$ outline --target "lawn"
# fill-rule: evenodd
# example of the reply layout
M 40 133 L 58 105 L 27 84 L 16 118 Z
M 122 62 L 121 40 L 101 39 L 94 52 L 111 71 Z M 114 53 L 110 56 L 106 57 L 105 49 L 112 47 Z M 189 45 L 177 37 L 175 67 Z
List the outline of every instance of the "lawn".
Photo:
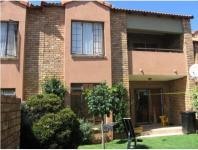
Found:
M 198 134 L 191 134 L 189 135 L 183 135 L 171 136 L 161 137 L 145 138 L 144 137 L 143 142 L 138 143 L 138 144 L 137 148 L 144 149 L 144 148 L 163 149 L 198 149 Z M 106 144 L 106 148 L 109 149 L 126 149 L 127 144 L 127 140 L 114 140 Z M 81 149 L 101 149 L 101 144 L 93 144 L 89 145 L 82 145 L 77 148 Z

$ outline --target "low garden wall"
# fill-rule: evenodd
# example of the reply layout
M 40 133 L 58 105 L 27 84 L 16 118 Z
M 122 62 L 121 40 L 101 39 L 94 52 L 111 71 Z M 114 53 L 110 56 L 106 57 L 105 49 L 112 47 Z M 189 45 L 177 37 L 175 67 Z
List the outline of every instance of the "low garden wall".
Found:
M 21 100 L 17 98 L 14 96 L 1 96 L 1 144 L 0 148 L 7 149 L 12 149 L 19 148 L 20 142 L 20 125 L 21 117 L 20 106 Z

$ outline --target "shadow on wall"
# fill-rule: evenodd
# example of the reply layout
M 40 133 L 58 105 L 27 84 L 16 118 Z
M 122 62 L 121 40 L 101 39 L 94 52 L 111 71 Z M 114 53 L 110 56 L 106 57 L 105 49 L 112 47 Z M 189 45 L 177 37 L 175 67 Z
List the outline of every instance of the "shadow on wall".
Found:
M 47 8 L 45 7 L 40 9 L 28 9 L 27 12 L 26 33 L 25 38 L 24 71 L 24 99 L 31 95 L 40 93 L 40 85 L 42 80 L 47 73 L 53 76 L 58 72 L 55 71 L 58 67 L 60 71 L 61 66 L 56 66 L 58 65 L 53 63 L 56 59 L 57 61 L 57 57 L 63 57 L 63 53 L 57 56 L 54 56 L 55 52 L 63 51 L 64 43 L 63 45 L 64 39 L 63 35 L 64 30 L 59 26 L 64 26 L 64 8 L 62 9 L 54 7 Z
M 171 93 L 175 93 L 169 96 L 169 100 L 170 102 L 169 101 L 170 122 L 171 124 L 175 124 L 176 125 L 181 124 L 181 112 L 185 111 L 186 110 L 185 105 L 185 93 L 181 93 L 181 92 L 185 92 L 187 88 L 186 87 L 187 81 L 186 77 L 183 78 L 175 80 L 169 82 L 169 88 Z

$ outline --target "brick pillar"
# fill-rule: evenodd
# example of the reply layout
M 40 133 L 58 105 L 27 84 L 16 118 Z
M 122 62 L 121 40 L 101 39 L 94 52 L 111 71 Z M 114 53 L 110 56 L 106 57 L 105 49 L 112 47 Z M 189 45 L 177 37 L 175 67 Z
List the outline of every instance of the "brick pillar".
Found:
M 41 85 L 45 77 L 51 77 L 55 76 L 61 80 L 64 80 L 64 26 L 65 18 L 64 16 L 65 12 L 64 8 L 53 7 L 45 8 L 35 10 L 30 9 L 27 11 L 26 34 L 25 48 L 24 67 L 24 99 L 31 95 L 41 93 L 42 89 L 41 90 Z
M 128 58 L 127 39 L 127 20 L 126 13 L 124 12 L 120 12 L 112 11 L 111 14 L 111 31 L 112 49 L 112 80 L 113 84 L 120 82 L 123 82 L 124 85 L 129 92 L 129 81 L 128 62 Z M 130 104 L 128 101 L 129 111 L 130 109 Z
M 187 94 L 185 96 L 185 110 L 191 110 L 192 108 L 192 103 L 191 99 L 189 95 L 190 90 L 194 87 L 195 84 L 193 80 L 190 79 L 189 72 L 189 68 L 193 63 L 194 65 L 194 56 L 193 47 L 192 36 L 191 32 L 190 19 L 183 19 L 182 22 L 184 34 L 183 32 L 183 50 L 185 55 L 186 61 L 187 78 L 186 85 L 186 92 Z

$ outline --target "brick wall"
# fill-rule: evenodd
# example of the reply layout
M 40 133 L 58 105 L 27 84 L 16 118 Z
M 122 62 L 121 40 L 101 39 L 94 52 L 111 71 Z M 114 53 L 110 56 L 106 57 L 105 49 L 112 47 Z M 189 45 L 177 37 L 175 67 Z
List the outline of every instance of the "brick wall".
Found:
M 21 100 L 15 97 L 5 96 L 1 96 L 1 148 L 6 149 L 12 149 L 19 148 L 20 142 L 20 123 L 21 119 L 20 104 Z
M 111 11 L 111 32 L 112 50 L 112 80 L 113 84 L 119 82 L 123 82 L 124 85 L 127 89 L 129 92 L 129 81 L 128 62 L 128 58 L 127 39 L 127 28 L 126 13 L 122 12 Z M 129 106 L 130 108 L 130 103 Z
M 195 60 L 194 62 L 194 55 L 193 46 L 191 30 L 190 21 L 189 19 L 183 19 L 182 21 L 184 34 L 183 35 L 183 50 L 185 55 L 186 61 L 187 78 L 186 85 L 186 92 L 189 93 L 190 91 L 194 86 L 195 85 L 194 80 L 191 80 L 189 74 L 189 69 L 192 64 L 194 64 Z M 191 110 L 192 108 L 192 102 L 190 97 L 189 94 L 186 94 L 185 97 L 185 109 L 187 110 Z
M 65 11 L 64 13 L 64 8 L 60 7 L 44 7 L 41 9 L 28 9 L 27 12 L 26 35 L 25 40 L 26 38 L 25 45 L 25 55 L 24 62 L 25 60 L 24 67 L 25 65 L 24 72 L 24 96 L 25 100 L 28 96 L 41 92 L 41 85 L 43 80 L 46 76 L 50 77 L 55 76 L 60 79 L 63 79 L 64 77 L 63 73 L 64 69 L 64 18 Z

